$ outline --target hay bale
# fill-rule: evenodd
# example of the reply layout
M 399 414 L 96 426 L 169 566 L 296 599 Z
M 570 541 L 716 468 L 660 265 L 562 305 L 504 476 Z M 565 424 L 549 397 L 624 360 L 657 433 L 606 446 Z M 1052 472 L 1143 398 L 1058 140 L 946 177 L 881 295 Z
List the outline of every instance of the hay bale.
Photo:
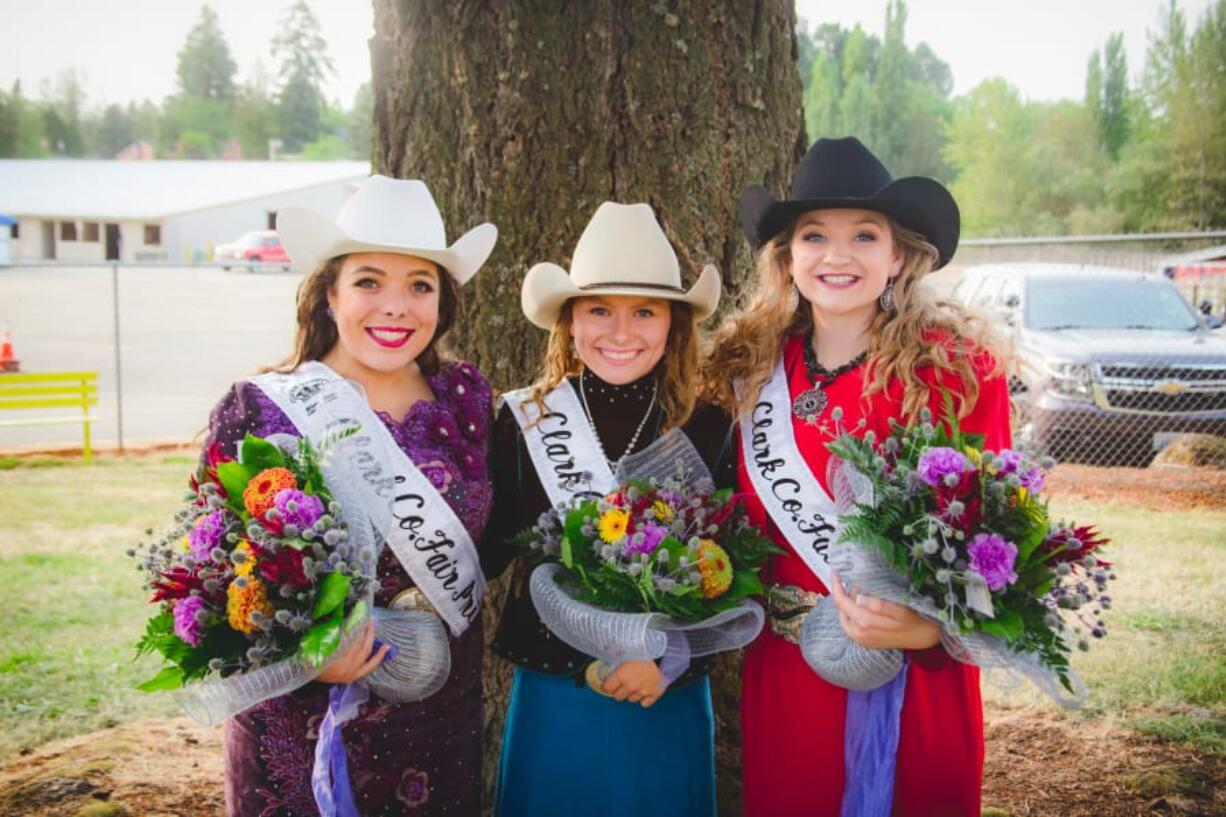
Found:
M 1214 435 L 1197 433 L 1182 435 L 1160 452 L 1152 462 L 1152 466 L 1208 466 L 1226 470 L 1226 438 Z

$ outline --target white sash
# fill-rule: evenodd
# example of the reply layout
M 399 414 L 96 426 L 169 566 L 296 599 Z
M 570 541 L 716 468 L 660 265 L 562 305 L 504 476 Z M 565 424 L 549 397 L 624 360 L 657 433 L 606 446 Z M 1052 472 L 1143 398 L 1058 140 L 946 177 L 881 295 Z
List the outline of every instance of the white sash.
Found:
M 316 444 L 338 431 L 358 425 L 359 430 L 345 440 L 338 454 L 346 457 L 349 475 L 343 488 L 348 497 L 356 497 L 371 526 L 381 535 L 414 582 L 457 637 L 479 616 L 485 585 L 477 551 L 463 523 L 439 493 L 402 450 L 368 404 L 359 387 L 340 377 L 323 363 L 311 361 L 289 374 L 267 373 L 250 379 L 275 402 L 301 433 Z
M 831 573 L 826 554 L 831 543 L 836 540 L 840 524 L 836 505 L 820 484 L 797 447 L 793 431 L 790 390 L 781 358 L 772 376 L 763 389 L 752 412 L 741 419 L 741 433 L 744 461 L 755 491 L 771 518 L 795 552 L 828 588 Z
M 545 396 L 546 410 L 537 423 L 538 406 L 530 399 L 532 388 L 520 389 L 503 395 L 522 431 L 528 451 L 542 486 L 554 507 L 577 498 L 593 498 L 606 495 L 617 487 L 617 482 L 574 390 L 568 380 L 564 380 Z

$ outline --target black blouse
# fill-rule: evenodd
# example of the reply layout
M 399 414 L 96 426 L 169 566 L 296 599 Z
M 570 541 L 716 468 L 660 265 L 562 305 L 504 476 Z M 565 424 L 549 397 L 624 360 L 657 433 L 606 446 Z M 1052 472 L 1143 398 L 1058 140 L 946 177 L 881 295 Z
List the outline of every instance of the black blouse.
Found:
M 513 563 L 513 577 L 492 645 L 493 653 L 526 669 L 550 675 L 575 675 L 577 683 L 582 683 L 582 673 L 593 658 L 576 651 L 551 633 L 541 622 L 527 590 L 529 569 L 510 539 L 533 523 L 551 504 L 537 476 L 520 428 L 508 405 L 502 405 L 493 428 L 491 457 L 494 492 L 493 508 L 483 536 L 481 551 L 486 577 L 495 578 Z M 606 455 L 621 458 L 650 406 L 652 374 L 636 382 L 619 386 L 602 382 L 589 371 L 584 376 L 587 404 Z M 736 486 L 736 459 L 734 430 L 729 416 L 720 408 L 700 401 L 682 428 L 707 465 L 718 488 Z M 660 436 L 663 415 L 658 406 L 653 406 L 633 450 L 640 451 Z M 711 660 L 697 659 L 673 687 L 709 672 Z M 579 377 L 572 377 L 570 383 L 579 392 Z

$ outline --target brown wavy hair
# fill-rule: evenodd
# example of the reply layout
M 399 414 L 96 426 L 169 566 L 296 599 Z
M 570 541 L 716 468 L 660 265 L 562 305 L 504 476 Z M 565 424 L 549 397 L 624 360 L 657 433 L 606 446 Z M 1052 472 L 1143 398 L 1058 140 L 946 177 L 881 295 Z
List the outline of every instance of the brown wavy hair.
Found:
M 285 373 L 294 371 L 304 362 L 323 359 L 333 348 L 339 337 L 335 322 L 328 314 L 328 293 L 335 286 L 346 255 L 341 255 L 323 262 L 300 283 L 297 292 L 297 327 L 292 353 L 277 364 L 262 370 Z M 444 358 L 443 339 L 454 323 L 458 307 L 458 285 L 443 267 L 436 265 L 439 289 L 438 320 L 434 335 L 415 360 L 424 376 L 436 374 Z
M 959 418 L 967 416 L 978 400 L 980 377 L 1000 375 L 1010 364 L 1007 346 L 980 316 L 951 300 L 935 298 L 928 287 L 917 285 L 935 266 L 939 252 L 922 235 L 888 218 L 895 246 L 904 255 L 901 271 L 893 280 L 894 311 L 879 310 L 870 324 L 865 398 L 884 390 L 893 377 L 903 383 L 903 416 L 912 421 L 930 400 L 930 389 L 917 372 L 925 368 L 955 375 L 963 387 L 952 394 Z M 796 290 L 791 279 L 791 247 L 796 221 L 765 244 L 756 254 L 756 277 L 741 308 L 715 331 L 711 352 L 703 367 L 702 393 L 740 416 L 751 408 L 777 364 L 786 337 L 812 329 L 811 305 Z M 739 400 L 733 389 L 733 382 L 745 384 Z
M 662 431 L 681 426 L 688 420 L 698 399 L 693 384 L 698 381 L 700 364 L 698 323 L 690 304 L 670 300 L 670 325 L 662 359 L 655 369 L 657 384 L 657 401 L 663 413 Z M 539 416 L 546 411 L 544 397 L 566 378 L 578 374 L 584 365 L 572 345 L 573 307 L 575 298 L 565 302 L 550 332 L 543 370 L 531 387 L 530 401 L 535 404 Z

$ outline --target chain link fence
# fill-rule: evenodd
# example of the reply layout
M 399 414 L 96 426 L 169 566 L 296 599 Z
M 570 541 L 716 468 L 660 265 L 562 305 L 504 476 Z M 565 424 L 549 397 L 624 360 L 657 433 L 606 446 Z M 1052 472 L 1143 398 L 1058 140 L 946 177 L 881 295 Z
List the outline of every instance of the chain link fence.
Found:
M 1226 329 L 1221 328 L 1226 304 L 1226 232 L 1056 239 L 977 240 L 964 242 L 956 259 L 960 272 L 952 289 L 953 297 L 986 314 L 1011 334 L 1021 364 L 1011 383 L 1015 413 L 1015 436 L 1033 449 L 1062 461 L 1108 466 L 1145 467 L 1157 458 L 1159 463 L 1226 467 Z

